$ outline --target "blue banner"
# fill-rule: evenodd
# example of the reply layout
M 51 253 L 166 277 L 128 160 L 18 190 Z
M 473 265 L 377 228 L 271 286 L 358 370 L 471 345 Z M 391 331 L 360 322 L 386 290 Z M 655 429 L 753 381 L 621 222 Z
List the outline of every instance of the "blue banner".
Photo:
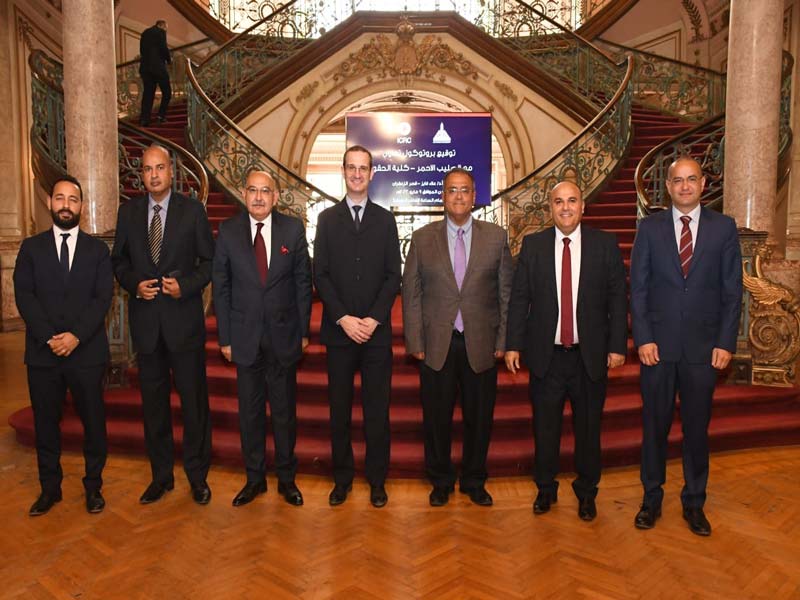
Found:
M 443 177 L 452 168 L 458 167 L 469 171 L 475 179 L 476 205 L 488 205 L 491 201 L 491 133 L 492 119 L 490 113 L 351 113 L 346 116 L 346 134 L 347 146 L 360 145 L 372 152 L 375 173 L 369 189 L 370 198 L 381 205 L 407 208 L 420 207 L 442 207 Z

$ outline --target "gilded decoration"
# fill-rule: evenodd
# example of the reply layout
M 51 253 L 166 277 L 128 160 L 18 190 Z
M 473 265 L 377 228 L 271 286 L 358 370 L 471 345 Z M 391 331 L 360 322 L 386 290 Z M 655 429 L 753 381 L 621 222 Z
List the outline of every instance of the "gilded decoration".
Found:
M 296 98 L 296 101 L 299 102 L 308 98 L 311 96 L 319 85 L 319 81 L 315 81 L 305 85 L 300 91 Z
M 359 50 L 353 53 L 335 69 L 333 80 L 338 82 L 367 73 L 375 73 L 380 80 L 390 77 L 424 77 L 430 79 L 435 78 L 434 71 L 450 71 L 477 81 L 478 72 L 469 60 L 465 59 L 463 55 L 454 51 L 438 37 L 427 34 L 418 44 L 413 39 L 415 31 L 414 26 L 404 17 L 396 28 L 397 41 L 393 42 L 389 35 L 380 34 L 370 40 Z
M 510 86 L 504 83 L 499 81 L 495 81 L 495 86 L 501 93 L 505 97 L 517 103 L 518 98 Z
M 743 264 L 743 282 L 745 290 L 750 296 L 748 337 L 752 355 L 752 383 L 777 386 L 790 386 L 794 384 L 796 375 L 795 369 L 800 349 L 800 299 L 789 288 L 769 280 L 763 273 L 763 262 L 770 259 L 772 250 L 767 244 L 762 241 L 754 249 L 752 265 Z

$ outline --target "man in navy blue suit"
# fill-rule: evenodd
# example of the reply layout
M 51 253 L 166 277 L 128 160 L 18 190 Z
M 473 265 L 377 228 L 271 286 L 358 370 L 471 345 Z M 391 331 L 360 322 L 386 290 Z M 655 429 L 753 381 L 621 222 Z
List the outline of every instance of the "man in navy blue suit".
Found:
M 25 360 L 34 419 L 37 456 L 41 494 L 29 511 L 30 517 L 43 515 L 62 499 L 61 484 L 63 475 L 60 463 L 60 424 L 63 404 L 68 389 L 83 425 L 85 470 L 84 484 L 87 512 L 100 513 L 105 505 L 101 491 L 103 470 L 107 453 L 106 426 L 103 399 L 103 379 L 110 357 L 104 320 L 113 296 L 113 277 L 108 245 L 79 230 L 82 201 L 80 182 L 68 175 L 56 180 L 48 200 L 54 227 L 23 241 L 18 255 L 13 277 L 17 307 L 26 325 Z
M 684 518 L 693 534 L 710 536 L 711 527 L 703 511 L 709 467 L 708 433 L 713 393 L 719 371 L 727 367 L 736 348 L 742 297 L 742 274 L 741 255 L 736 225 L 734 219 L 700 206 L 700 198 L 705 182 L 700 165 L 690 157 L 681 157 L 669 167 L 666 185 L 673 207 L 644 219 L 639 226 L 631 257 L 631 307 L 633 335 L 641 363 L 641 390 L 643 402 L 643 440 L 641 464 L 641 479 L 644 489 L 643 503 L 635 519 L 636 528 L 651 529 L 661 514 L 669 432 L 673 417 L 676 393 L 681 395 L 680 407 L 683 436 L 683 467 L 685 484 L 681 494 Z

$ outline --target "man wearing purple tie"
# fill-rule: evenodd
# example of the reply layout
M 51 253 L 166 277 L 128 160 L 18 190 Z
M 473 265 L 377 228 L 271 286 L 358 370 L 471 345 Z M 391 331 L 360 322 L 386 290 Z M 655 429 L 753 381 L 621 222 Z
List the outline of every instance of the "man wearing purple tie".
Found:
M 496 225 L 473 219 L 471 213 L 476 198 L 473 176 L 463 169 L 453 169 L 445 175 L 443 199 L 445 219 L 428 225 L 414 232 L 404 270 L 402 291 L 404 330 L 406 350 L 420 361 L 421 398 L 423 409 L 426 473 L 433 486 L 429 499 L 431 506 L 445 506 L 454 487 L 457 473 L 451 459 L 452 421 L 456 392 L 460 394 L 463 418 L 463 450 L 459 487 L 476 505 L 491 506 L 493 497 L 485 490 L 486 466 L 497 384 L 497 360 L 504 357 L 507 309 L 513 269 L 505 230 Z

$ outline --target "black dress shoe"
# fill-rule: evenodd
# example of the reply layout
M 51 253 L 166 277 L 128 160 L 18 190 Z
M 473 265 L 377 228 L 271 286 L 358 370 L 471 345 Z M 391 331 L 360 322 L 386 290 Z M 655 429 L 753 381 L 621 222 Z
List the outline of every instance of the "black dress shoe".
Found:
M 551 495 L 550 493 L 539 491 L 533 505 L 533 514 L 546 514 L 550 509 L 552 504 L 557 503 L 557 496 Z
M 370 502 L 373 507 L 380 508 L 386 505 L 388 501 L 388 497 L 385 488 L 382 484 L 377 486 L 371 486 L 370 497 Z
M 596 504 L 594 498 L 584 498 L 579 501 L 578 515 L 581 520 L 587 521 L 591 521 L 595 519 L 597 515 Z
M 696 508 L 684 507 L 683 512 L 683 517 L 687 522 L 690 530 L 693 533 L 700 536 L 710 536 L 711 532 L 711 525 L 705 516 L 702 508 Z
M 206 481 L 204 481 L 198 484 L 191 484 L 191 492 L 192 498 L 198 505 L 206 505 L 210 502 L 212 493 Z
M 329 505 L 334 506 L 340 505 L 346 501 L 349 491 L 351 491 L 352 487 L 351 485 L 340 485 L 336 484 L 329 495 Z
M 303 506 L 303 498 L 301 493 L 294 481 L 285 483 L 283 482 L 279 482 L 278 487 L 278 493 L 282 495 L 284 499 L 288 504 L 296 506 Z
M 60 490 L 56 492 L 45 492 L 43 491 L 34 503 L 29 510 L 29 516 L 40 516 L 46 514 L 52 507 L 56 503 L 62 501 L 62 494 Z
M 240 492 L 235 497 L 232 502 L 232 505 L 236 507 L 245 505 L 253 501 L 257 495 L 264 494 L 267 490 L 267 486 L 266 481 L 262 481 L 258 482 L 247 482 Z
M 461 493 L 467 494 L 473 503 L 480 506 L 493 506 L 493 500 L 491 496 L 487 491 L 483 485 L 478 487 L 466 489 L 460 488 Z
M 453 488 L 449 486 L 434 486 L 429 496 L 429 502 L 432 507 L 440 507 L 446 505 L 449 500 L 449 495 L 453 490 Z
M 656 520 L 661 516 L 661 507 L 652 507 L 643 504 L 640 509 L 635 518 L 635 527 L 639 529 L 652 529 L 655 525 Z
M 93 514 L 102 512 L 105 506 L 105 501 L 99 489 L 97 490 L 86 491 L 86 508 L 88 513 Z
M 157 501 L 162 498 L 167 491 L 171 491 L 174 487 L 174 482 L 163 483 L 152 481 L 139 499 L 140 504 L 149 504 Z

